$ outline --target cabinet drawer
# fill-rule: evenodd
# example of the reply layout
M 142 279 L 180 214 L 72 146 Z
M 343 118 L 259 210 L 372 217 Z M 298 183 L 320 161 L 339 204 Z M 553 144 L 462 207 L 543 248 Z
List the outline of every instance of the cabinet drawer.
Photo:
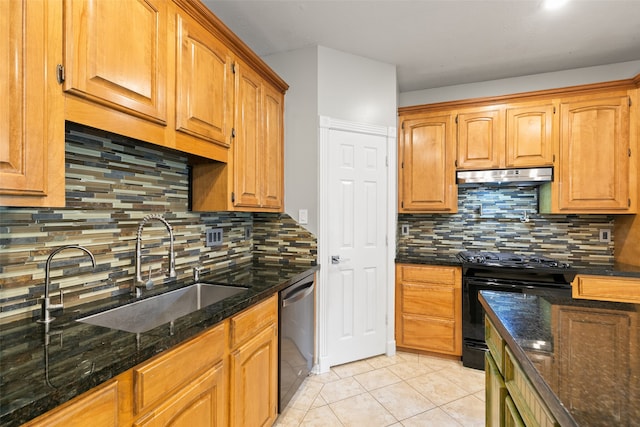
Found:
M 404 326 L 403 333 L 402 345 L 416 349 L 452 354 L 457 354 L 456 341 L 456 324 L 454 320 L 440 319 L 421 316 L 404 315 L 402 321 Z
M 442 286 L 428 286 L 409 284 L 403 284 L 402 295 L 402 306 L 404 314 L 420 314 L 451 319 L 456 315 L 454 310 L 456 293 L 452 287 Z
M 604 276 L 592 276 L 578 275 L 572 284 L 572 294 L 573 298 L 577 298 L 598 300 L 635 303 L 640 303 L 640 279 Z
M 547 408 L 514 358 L 508 347 L 505 347 L 504 356 L 504 378 L 506 386 L 513 401 L 525 425 L 529 426 L 552 427 L 559 426 Z
M 503 368 L 504 352 L 505 345 L 503 340 L 497 331 L 495 327 L 487 317 L 485 317 L 485 339 L 486 343 L 497 366 L 498 370 L 502 373 L 504 372 Z
M 172 390 L 189 382 L 204 370 L 213 366 L 222 359 L 226 348 L 227 328 L 227 321 L 223 323 L 170 351 L 139 367 L 134 368 L 134 412 L 138 414 L 147 409 L 159 400 L 166 397 Z
M 235 316 L 231 320 L 231 348 L 234 348 L 248 339 L 253 337 L 259 330 L 272 323 L 277 322 L 278 300 L 278 295 L 276 294 L 263 302 Z
M 414 266 L 402 265 L 400 268 L 401 281 L 405 282 L 422 283 L 455 286 L 459 280 L 456 280 L 457 267 L 442 267 L 420 266 Z

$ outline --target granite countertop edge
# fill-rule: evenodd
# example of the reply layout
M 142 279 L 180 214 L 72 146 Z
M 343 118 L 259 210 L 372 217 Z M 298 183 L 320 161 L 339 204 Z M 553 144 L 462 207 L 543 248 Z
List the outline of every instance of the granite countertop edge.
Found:
M 497 314 L 493 310 L 482 294 L 486 291 L 481 291 L 479 295 L 479 300 L 485 310 L 486 314 L 498 330 L 500 336 L 504 339 L 507 346 L 528 378 L 535 390 L 542 399 L 549 410 L 559 424 L 564 427 L 579 427 L 578 423 L 574 419 L 561 402 L 555 393 L 553 392 L 534 366 L 524 351 L 508 331 Z
M 37 417 L 58 406 L 150 359 L 160 353 L 170 349 L 194 337 L 205 330 L 266 299 L 290 285 L 316 272 L 321 267 L 317 265 L 286 265 L 293 272 L 286 278 L 275 278 L 269 286 L 250 288 L 247 293 L 234 296 L 176 320 L 176 333 L 172 335 L 162 334 L 156 331 L 162 327 L 152 329 L 148 334 L 153 342 L 132 354 L 125 354 L 124 350 L 114 358 L 111 364 L 103 367 L 99 370 L 55 388 L 51 387 L 43 395 L 31 400 L 25 397 L 25 401 L 13 408 L 0 408 L 0 425 L 8 427 L 20 425 Z M 52 329 L 61 330 L 78 325 L 77 319 L 96 312 L 101 312 L 130 303 L 132 299 L 125 297 L 115 298 L 87 305 L 90 309 L 79 309 L 74 307 L 51 324 Z M 248 265 L 237 265 L 202 276 L 200 281 L 233 285 L 230 280 L 219 280 L 222 273 L 256 268 L 256 264 Z M 191 285 L 193 279 L 185 279 L 168 286 L 160 286 L 151 296 Z M 99 328 L 114 333 L 119 337 L 136 337 L 135 333 L 113 330 L 87 324 L 86 328 Z M 265 264 L 257 268 L 272 269 L 284 268 L 280 264 Z M 11 328 L 12 324 L 0 325 L 0 337 Z M 0 390 L 6 386 L 3 372 Z M 26 320 L 21 327 L 32 328 Z M 33 322 L 33 328 L 44 328 Z M 33 387 L 39 387 L 38 383 L 29 385 Z M 2 362 L 3 370 L 8 368 Z M 238 286 L 247 285 L 239 282 Z

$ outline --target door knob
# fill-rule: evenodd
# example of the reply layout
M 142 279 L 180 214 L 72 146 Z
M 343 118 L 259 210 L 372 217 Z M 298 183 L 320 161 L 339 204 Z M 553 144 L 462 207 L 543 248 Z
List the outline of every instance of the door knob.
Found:
M 340 262 L 340 256 L 338 255 L 335 255 L 331 256 L 331 263 L 334 264 L 339 264 Z

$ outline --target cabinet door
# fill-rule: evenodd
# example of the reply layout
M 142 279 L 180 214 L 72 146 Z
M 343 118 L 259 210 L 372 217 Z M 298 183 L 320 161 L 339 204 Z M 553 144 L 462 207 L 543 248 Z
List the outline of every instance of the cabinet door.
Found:
M 0 57 L 5 65 L 0 68 L 0 97 L 3 101 L 0 105 L 0 206 L 39 206 L 44 207 L 65 206 L 64 171 L 64 101 L 61 89 L 55 78 L 56 65 L 62 62 L 62 43 L 61 34 L 62 10 L 60 2 L 21 0 L 0 1 Z
M 261 178 L 260 165 L 263 160 L 262 155 L 262 85 L 261 78 L 254 72 L 242 64 L 238 64 L 236 68 L 236 110 L 235 115 L 236 131 L 233 143 L 233 166 L 234 170 L 233 203 L 235 207 L 260 207 Z
M 506 387 L 497 366 L 490 353 L 485 353 L 485 384 L 486 426 L 493 427 L 500 427 L 505 425 L 505 399 L 507 395 Z
M 539 105 L 509 106 L 506 110 L 506 155 L 505 166 L 510 167 L 527 167 L 553 165 L 553 156 L 552 135 L 554 106 L 550 103 L 537 104 Z
M 97 426 L 115 426 L 120 425 L 119 420 L 119 394 L 126 393 L 126 387 L 119 390 L 119 380 L 115 379 L 93 389 L 79 396 L 66 404 L 47 413 L 25 424 L 24 427 L 37 427 L 41 426 L 52 427 L 83 427 L 88 425 Z M 121 398 L 125 400 L 126 396 Z
M 189 134 L 227 147 L 229 146 L 233 117 L 233 79 L 231 69 L 231 53 L 215 36 L 190 18 L 177 14 L 176 43 L 176 129 Z
M 558 391 L 559 398 L 570 411 L 578 423 L 587 423 L 591 420 L 609 420 L 612 425 L 630 425 L 631 421 L 629 396 L 619 391 L 632 389 L 630 382 L 637 374 L 637 364 L 632 366 L 630 360 L 630 342 L 637 342 L 637 337 L 630 336 L 630 332 L 637 330 L 636 323 L 630 319 L 637 314 L 633 311 L 627 315 L 601 309 L 575 307 L 553 307 L 558 309 L 553 313 L 558 322 L 554 332 L 557 337 Z M 599 384 L 598 396 L 607 396 L 607 399 L 595 399 L 590 391 L 590 384 Z M 586 347 L 578 343 L 588 342 L 594 336 L 600 337 L 597 344 Z
M 558 208 L 560 212 L 587 213 L 621 213 L 629 209 L 630 201 L 629 186 L 630 182 L 629 101 L 628 95 L 571 102 L 563 102 L 560 106 L 560 155 L 558 171 Z
M 221 362 L 196 379 L 187 386 L 173 394 L 166 402 L 132 425 L 138 427 L 178 427 L 182 426 L 197 427 L 223 427 L 227 426 L 226 375 L 223 362 Z
M 283 209 L 283 187 L 284 173 L 283 160 L 284 152 L 283 148 L 284 136 L 283 119 L 284 95 L 267 85 L 264 85 L 264 129 L 262 166 L 263 170 L 261 207 L 279 210 Z
M 271 426 L 277 417 L 278 379 L 278 357 L 277 326 L 273 324 L 260 332 L 252 339 L 231 354 L 231 401 L 230 426 Z
M 437 114 L 406 119 L 402 119 L 399 143 L 399 212 L 442 212 L 453 213 L 457 212 L 457 187 L 455 183 L 455 158 L 454 125 L 452 114 Z
M 164 0 L 67 0 L 64 23 L 66 79 L 64 85 L 66 91 L 104 105 L 163 124 L 166 119 L 167 51 L 167 6 Z
M 458 150 L 457 169 L 478 169 L 497 168 L 502 166 L 504 162 L 502 158 L 505 149 L 504 132 L 504 109 L 497 107 L 487 107 L 471 110 L 466 110 L 458 114 L 457 121 L 458 136 L 457 145 Z

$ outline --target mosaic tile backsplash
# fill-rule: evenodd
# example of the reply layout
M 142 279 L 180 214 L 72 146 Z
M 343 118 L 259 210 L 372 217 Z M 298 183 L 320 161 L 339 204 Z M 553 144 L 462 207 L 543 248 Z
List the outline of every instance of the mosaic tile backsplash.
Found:
M 285 214 L 260 214 L 223 212 L 203 213 L 190 212 L 188 208 L 189 184 L 188 158 L 182 154 L 109 133 L 66 123 L 66 208 L 59 209 L 0 208 L 0 323 L 39 315 L 38 301 L 44 290 L 46 259 L 55 248 L 70 244 L 84 245 L 96 257 L 96 268 L 92 269 L 90 260 L 78 250 L 62 251 L 52 260 L 50 274 L 53 302 L 57 302 L 58 290 L 63 288 L 67 307 L 129 291 L 135 273 L 134 258 L 136 234 L 139 222 L 150 213 L 162 214 L 174 228 L 177 278 L 189 277 L 194 266 L 201 265 L 206 271 L 259 258 L 277 263 L 316 264 L 317 239 Z M 155 283 L 163 283 L 167 267 L 168 233 L 159 221 L 150 221 L 143 230 L 143 278 L 151 277 Z M 223 245 L 216 247 L 204 247 L 204 233 L 207 228 L 223 228 Z M 249 239 L 244 237 L 249 229 Z
M 537 254 L 555 258 L 580 267 L 598 266 L 611 267 L 614 262 L 614 251 L 613 234 L 610 242 L 599 242 L 599 229 L 606 229 L 613 233 L 614 221 L 613 215 L 538 215 L 538 190 L 534 187 L 460 187 L 458 194 L 458 213 L 450 215 L 398 215 L 397 252 L 399 256 L 454 255 L 463 250 L 516 252 L 527 255 Z M 409 235 L 402 235 L 402 225 L 409 225 Z

